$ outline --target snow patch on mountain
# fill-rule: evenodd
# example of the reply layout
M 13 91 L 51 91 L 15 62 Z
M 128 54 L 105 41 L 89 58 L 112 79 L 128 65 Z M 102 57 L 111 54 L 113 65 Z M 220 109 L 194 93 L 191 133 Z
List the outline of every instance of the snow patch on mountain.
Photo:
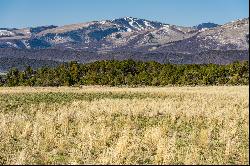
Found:
M 15 43 L 7 42 L 5 43 L 10 46 L 15 48 L 19 48 Z
M 100 21 L 100 24 L 104 25 L 106 22 L 106 20 L 102 20 L 104 21 Z
M 153 29 L 155 28 L 147 21 L 143 21 L 146 26 Z
M 20 41 L 24 44 L 27 49 L 30 49 L 31 48 L 29 42 L 26 40 L 25 40 Z
M 16 35 L 12 32 L 7 30 L 0 30 L 0 38 L 2 36 L 7 37 L 8 35 L 8 37 Z

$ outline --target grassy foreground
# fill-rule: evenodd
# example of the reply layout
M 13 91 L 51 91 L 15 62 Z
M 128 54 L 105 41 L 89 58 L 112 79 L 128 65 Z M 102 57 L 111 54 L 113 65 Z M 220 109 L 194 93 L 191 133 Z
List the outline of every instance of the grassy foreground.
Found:
M 249 86 L 239 86 L 231 87 L 227 86 L 193 87 L 165 87 L 123 88 L 86 86 L 81 88 L 71 88 L 67 87 L 53 88 L 30 87 L 0 88 L 0 164 L 249 164 L 249 96 L 248 92 Z

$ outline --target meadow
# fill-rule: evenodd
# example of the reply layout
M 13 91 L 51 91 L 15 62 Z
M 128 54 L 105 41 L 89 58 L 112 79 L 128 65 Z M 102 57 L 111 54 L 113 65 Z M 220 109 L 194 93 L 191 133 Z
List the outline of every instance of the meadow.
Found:
M 185 87 L 139 87 L 135 88 L 123 87 L 88 86 L 80 87 L 0 87 L 0 164 L 233 164 L 249 164 L 249 86 L 207 86 Z

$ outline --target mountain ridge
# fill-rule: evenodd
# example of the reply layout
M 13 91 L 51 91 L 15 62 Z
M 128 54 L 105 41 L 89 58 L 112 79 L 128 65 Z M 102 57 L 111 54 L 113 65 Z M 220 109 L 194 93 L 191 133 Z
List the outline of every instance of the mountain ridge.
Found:
M 125 17 L 110 20 L 92 21 L 88 22 L 61 26 L 50 25 L 19 29 L 13 28 L 0 28 L 0 48 L 3 50 L 9 50 L 6 48 L 14 48 L 10 52 L 13 56 L 18 57 L 22 49 L 32 50 L 34 52 L 28 52 L 29 55 L 39 54 L 40 57 L 45 56 L 40 49 L 57 50 L 65 50 L 65 56 L 69 56 L 67 50 L 79 52 L 84 52 L 82 56 L 86 56 L 91 60 L 103 59 L 102 56 L 112 59 L 112 56 L 106 56 L 113 53 L 119 57 L 137 59 L 139 51 L 141 55 L 139 60 L 143 60 L 143 55 L 147 55 L 144 60 L 158 60 L 154 57 L 147 59 L 148 55 L 155 56 L 157 52 L 160 55 L 169 55 L 173 56 L 185 55 L 184 60 L 175 59 L 172 63 L 193 63 L 188 59 L 192 59 L 194 63 L 218 63 L 222 64 L 231 62 L 225 58 L 226 52 L 231 50 L 244 52 L 240 57 L 231 54 L 229 55 L 238 57 L 238 60 L 247 60 L 249 54 L 245 53 L 249 50 L 249 18 L 235 20 L 222 25 L 211 23 L 205 23 L 190 27 L 186 27 L 131 17 Z M 203 56 L 206 60 L 202 60 L 198 61 L 193 59 L 203 52 L 210 52 L 216 50 L 221 53 L 220 58 L 221 62 L 217 60 L 212 60 Z M 2 54 L 6 51 L 0 51 L 0 57 L 7 56 Z M 84 53 L 93 52 L 89 56 Z M 88 61 L 80 60 L 82 64 Z M 123 56 L 116 54 L 123 52 Z M 237 60 L 233 56 L 230 60 Z M 157 61 L 164 63 L 161 59 Z M 60 55 L 64 56 L 64 54 L 60 52 Z M 130 54 L 134 53 L 134 57 Z

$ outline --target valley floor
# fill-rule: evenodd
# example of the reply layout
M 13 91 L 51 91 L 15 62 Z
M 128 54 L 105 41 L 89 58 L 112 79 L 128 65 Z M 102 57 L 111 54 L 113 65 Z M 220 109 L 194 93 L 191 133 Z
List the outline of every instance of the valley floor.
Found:
M 249 86 L 166 87 L 142 87 L 136 88 L 92 86 L 84 86 L 82 87 L 0 87 L 0 164 L 249 164 Z

